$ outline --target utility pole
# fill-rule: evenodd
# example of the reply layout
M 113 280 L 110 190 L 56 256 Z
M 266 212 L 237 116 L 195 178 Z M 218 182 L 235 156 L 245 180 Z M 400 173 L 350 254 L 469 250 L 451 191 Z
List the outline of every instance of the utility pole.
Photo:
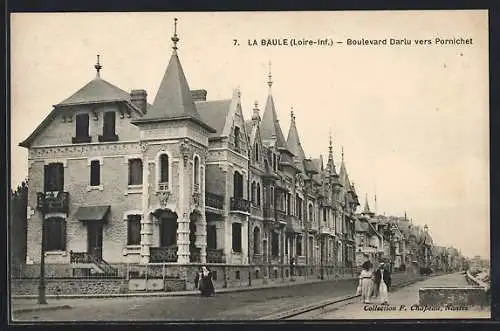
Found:
M 47 304 L 46 297 L 45 273 L 45 249 L 46 245 L 45 240 L 46 242 L 45 233 L 45 220 L 44 205 L 42 207 L 42 226 L 41 243 L 41 247 L 40 270 L 39 288 L 38 299 L 38 304 Z M 45 195 L 43 203 L 45 205 Z

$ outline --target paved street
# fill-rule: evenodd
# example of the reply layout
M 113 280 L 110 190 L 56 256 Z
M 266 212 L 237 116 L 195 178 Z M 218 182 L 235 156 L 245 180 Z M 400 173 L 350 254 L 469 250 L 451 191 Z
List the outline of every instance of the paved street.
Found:
M 357 281 L 352 279 L 334 281 L 328 281 L 317 283 L 296 285 L 289 287 L 266 289 L 245 292 L 221 293 L 213 297 L 186 296 L 178 297 L 143 297 L 99 299 L 73 299 L 49 300 L 49 304 L 68 304 L 74 309 L 66 310 L 43 311 L 20 313 L 14 314 L 13 319 L 19 321 L 70 321 L 74 320 L 91 321 L 161 320 L 249 320 L 314 303 L 327 299 L 352 294 L 356 291 Z M 395 282 L 409 278 L 404 274 L 394 274 Z
M 389 308 L 395 307 L 395 311 L 379 310 L 374 310 L 376 306 L 382 309 L 386 309 L 377 302 L 372 304 L 367 305 L 360 302 L 358 298 L 354 299 L 328 307 L 323 311 L 317 311 L 304 314 L 293 318 L 294 319 L 431 319 L 454 318 L 490 318 L 490 311 L 482 311 L 472 308 L 466 311 L 452 311 L 448 310 L 444 311 L 411 311 L 411 306 L 417 304 L 419 300 L 418 288 L 437 286 L 468 286 L 463 273 L 454 273 L 430 278 L 400 289 L 389 294 Z M 407 310 L 399 310 L 401 305 L 407 306 Z

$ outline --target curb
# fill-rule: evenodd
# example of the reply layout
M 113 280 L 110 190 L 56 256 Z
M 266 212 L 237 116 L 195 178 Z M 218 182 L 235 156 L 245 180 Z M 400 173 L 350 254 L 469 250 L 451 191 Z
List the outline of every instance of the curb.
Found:
M 49 306 L 45 307 L 43 306 L 31 308 L 25 308 L 15 309 L 11 312 L 14 313 L 23 313 L 41 311 L 48 311 L 57 310 L 68 309 L 72 309 L 72 307 L 68 305 L 60 305 L 58 306 Z
M 46 295 L 47 298 L 56 299 L 67 299 L 90 298 L 117 298 L 140 297 L 165 297 L 188 296 L 199 296 L 199 291 L 191 290 L 193 291 L 160 292 L 145 292 L 113 294 L 86 294 L 52 295 Z M 262 290 L 279 288 L 284 287 L 290 287 L 302 285 L 322 283 L 323 282 L 331 282 L 356 279 L 358 277 L 347 277 L 345 278 L 341 278 L 325 280 L 314 280 L 302 282 L 290 282 L 260 286 L 252 287 L 240 287 L 216 289 L 216 293 L 226 293 L 241 292 Z M 11 299 L 35 299 L 39 297 L 36 295 L 13 295 Z

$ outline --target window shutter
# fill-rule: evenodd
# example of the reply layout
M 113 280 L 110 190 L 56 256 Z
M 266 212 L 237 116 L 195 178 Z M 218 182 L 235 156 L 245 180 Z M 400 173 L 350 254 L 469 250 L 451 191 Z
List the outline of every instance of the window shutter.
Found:
M 49 190 L 49 179 L 50 181 L 49 165 L 44 165 L 44 192 L 50 191 Z
M 60 249 L 63 251 L 67 250 L 66 249 L 66 221 L 62 219 L 59 222 L 60 226 L 61 236 L 61 245 Z
M 55 167 L 55 174 L 56 172 L 55 179 L 56 177 L 55 183 L 56 187 L 56 191 L 64 191 L 64 168 L 62 163 L 57 163 Z

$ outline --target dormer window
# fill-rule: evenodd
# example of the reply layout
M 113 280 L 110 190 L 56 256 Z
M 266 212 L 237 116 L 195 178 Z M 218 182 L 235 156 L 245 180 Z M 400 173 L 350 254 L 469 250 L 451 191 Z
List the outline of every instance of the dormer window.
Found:
M 77 114 L 75 123 L 76 125 L 76 136 L 72 138 L 72 143 L 87 143 L 91 142 L 91 138 L 89 134 L 89 114 L 87 113 L 83 113 L 81 114 Z
M 103 134 L 99 136 L 99 141 L 102 142 L 116 141 L 118 140 L 118 136 L 117 136 L 115 131 L 116 127 L 116 113 L 113 111 L 109 111 L 104 113 L 103 126 Z
M 235 125 L 234 132 L 234 136 L 235 142 L 234 140 L 235 148 L 238 152 L 240 149 L 240 128 L 236 126 Z

